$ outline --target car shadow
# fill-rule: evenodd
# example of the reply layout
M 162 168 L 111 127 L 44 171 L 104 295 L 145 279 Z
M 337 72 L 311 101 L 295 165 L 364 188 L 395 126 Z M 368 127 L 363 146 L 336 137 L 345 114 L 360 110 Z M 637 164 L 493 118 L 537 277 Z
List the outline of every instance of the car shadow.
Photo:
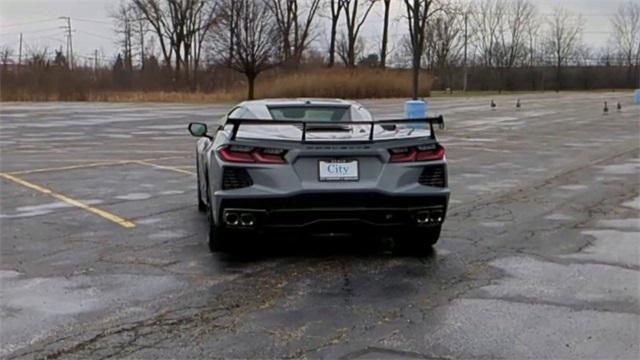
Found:
M 361 259 L 400 258 L 415 259 L 425 262 L 435 261 L 437 254 L 436 250 L 432 248 L 422 253 L 413 253 L 400 251 L 390 236 L 381 236 L 373 234 L 326 235 L 308 234 L 289 235 L 285 234 L 269 234 L 253 237 L 236 242 L 227 252 L 213 254 L 219 261 L 234 266 L 253 263 L 267 260 L 282 259 L 317 258 L 340 258 L 340 257 Z

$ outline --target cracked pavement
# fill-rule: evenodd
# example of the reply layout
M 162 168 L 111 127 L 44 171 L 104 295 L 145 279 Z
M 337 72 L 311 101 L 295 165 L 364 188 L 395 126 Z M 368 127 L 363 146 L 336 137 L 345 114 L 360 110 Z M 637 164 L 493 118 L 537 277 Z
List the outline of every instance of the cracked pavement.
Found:
M 496 96 L 497 110 L 489 108 L 490 97 L 429 99 L 431 112 L 444 113 L 448 128 L 438 134 L 447 151 L 452 199 L 441 239 L 429 257 L 398 256 L 390 253 L 390 239 L 287 237 L 253 239 L 237 254 L 209 254 L 206 242 L 207 217 L 197 212 L 194 171 L 194 142 L 185 129 L 189 121 L 215 122 L 231 105 L 63 103 L 4 103 L 0 109 L 0 171 L 136 223 L 132 229 L 0 176 L 0 357 L 10 359 L 33 358 L 338 358 L 349 359 L 372 358 L 636 358 L 640 352 L 640 106 L 632 104 L 632 93 L 551 93 L 521 96 L 522 109 L 515 109 L 516 96 Z M 402 100 L 387 99 L 362 101 L 378 117 L 402 116 Z M 602 115 L 601 103 L 622 102 L 623 110 Z

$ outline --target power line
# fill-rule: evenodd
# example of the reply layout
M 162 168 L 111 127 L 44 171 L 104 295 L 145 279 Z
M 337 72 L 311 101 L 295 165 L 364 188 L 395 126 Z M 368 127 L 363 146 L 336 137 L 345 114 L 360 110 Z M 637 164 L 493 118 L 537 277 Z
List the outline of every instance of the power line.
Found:
M 52 28 L 40 29 L 27 31 L 8 33 L 0 33 L 0 36 L 19 35 L 20 34 L 30 34 L 47 32 L 57 30 L 55 31 L 59 31 L 59 27 L 54 27 Z
M 112 41 L 115 39 L 111 38 L 97 34 L 82 30 L 78 30 L 80 29 L 76 30 L 80 33 L 87 35 L 92 36 L 103 39 Z
M 66 40 L 61 39 L 48 36 L 39 36 L 37 37 L 28 39 L 31 40 L 41 40 L 43 39 L 48 40 L 52 40 L 60 43 L 65 44 Z
M 76 21 L 93 23 L 97 23 L 104 24 L 113 25 L 113 23 L 111 22 L 104 21 L 91 19 L 75 18 L 73 19 Z
M 57 20 L 57 18 L 48 18 L 46 19 L 38 20 L 20 23 L 8 24 L 4 24 L 0 25 L 0 27 L 4 28 L 20 26 L 29 25 L 33 24 L 49 22 Z

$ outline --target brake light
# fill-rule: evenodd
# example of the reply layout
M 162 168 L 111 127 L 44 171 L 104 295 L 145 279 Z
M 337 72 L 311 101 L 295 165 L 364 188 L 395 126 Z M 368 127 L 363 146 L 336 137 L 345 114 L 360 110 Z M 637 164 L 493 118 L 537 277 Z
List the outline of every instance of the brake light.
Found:
M 445 155 L 445 148 L 439 144 L 432 144 L 430 145 L 423 145 L 414 147 L 410 147 L 390 149 L 390 162 L 403 162 L 426 161 L 442 160 Z
M 232 145 L 223 147 L 218 152 L 222 159 L 229 162 L 252 163 L 283 164 L 285 163 L 284 155 L 286 154 L 286 150 L 280 149 L 262 148 L 258 148 L 243 146 Z

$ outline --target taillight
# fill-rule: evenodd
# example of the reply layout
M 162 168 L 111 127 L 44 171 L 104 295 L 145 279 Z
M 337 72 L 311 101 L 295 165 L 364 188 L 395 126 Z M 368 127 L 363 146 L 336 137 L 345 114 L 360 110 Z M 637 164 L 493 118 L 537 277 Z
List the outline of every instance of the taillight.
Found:
M 390 149 L 390 162 L 403 162 L 426 161 L 440 160 L 444 158 L 445 154 L 445 148 L 439 144 L 431 144 L 429 145 L 424 145 L 413 147 L 409 147 Z
M 257 148 L 245 146 L 232 145 L 223 147 L 217 151 L 222 159 L 229 162 L 252 163 L 285 164 L 284 154 L 286 154 L 286 150 L 281 149 L 261 148 Z

